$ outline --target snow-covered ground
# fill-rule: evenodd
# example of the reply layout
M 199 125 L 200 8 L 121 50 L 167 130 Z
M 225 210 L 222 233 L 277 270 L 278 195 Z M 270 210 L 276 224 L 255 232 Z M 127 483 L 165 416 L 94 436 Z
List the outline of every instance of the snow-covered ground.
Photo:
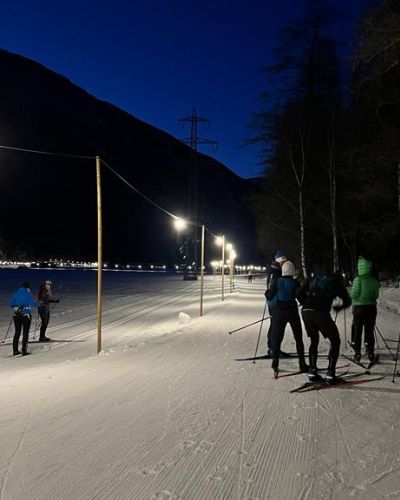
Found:
M 228 331 L 260 318 L 264 309 L 264 281 L 255 279 L 251 285 L 240 278 L 232 295 L 226 280 L 226 301 L 220 301 L 220 280 L 207 276 L 203 317 L 199 319 L 199 282 L 185 282 L 178 275 L 105 272 L 103 352 L 96 357 L 95 271 L 1 271 L 0 300 L 3 304 L 22 279 L 31 279 L 35 291 L 41 279 L 51 277 L 64 295 L 52 314 L 49 336 L 63 341 L 46 344 L 30 343 L 31 356 L 12 358 L 10 341 L 0 347 L 0 496 L 1 500 L 178 499 L 261 499 L 283 500 L 350 499 L 400 499 L 400 378 L 392 384 L 393 362 L 378 336 L 382 361 L 371 372 L 387 376 L 382 380 L 349 388 L 344 386 L 303 394 L 288 393 L 306 380 L 304 375 L 273 380 L 269 361 L 234 361 L 254 354 L 259 324 L 229 336 Z M 386 305 L 381 306 L 377 324 L 385 338 L 397 339 L 399 327 L 398 305 L 400 294 L 397 288 L 381 292 Z M 4 338 L 11 316 L 5 305 L 0 312 L 0 339 Z M 343 313 L 338 319 L 344 347 L 344 335 L 349 336 L 351 317 L 347 311 L 345 332 Z M 290 331 L 286 332 L 284 350 L 294 352 L 294 344 Z M 282 368 L 297 370 L 296 358 L 281 361 Z M 268 322 L 264 324 L 259 353 L 264 353 Z M 328 344 L 322 339 L 320 349 L 326 353 Z M 348 370 L 361 371 L 353 364 Z

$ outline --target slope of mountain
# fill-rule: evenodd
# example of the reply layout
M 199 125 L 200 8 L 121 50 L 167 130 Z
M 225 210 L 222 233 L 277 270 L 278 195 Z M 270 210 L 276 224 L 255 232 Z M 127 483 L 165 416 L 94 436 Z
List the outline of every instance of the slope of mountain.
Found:
M 168 134 L 89 94 L 62 76 L 27 58 L 0 49 L 0 144 L 36 150 L 92 156 L 99 155 L 132 184 L 168 211 L 185 216 L 193 207 L 194 155 L 190 148 Z M 96 259 L 96 173 L 94 160 L 44 155 L 0 149 L 0 207 L 1 211 L 0 238 L 19 248 L 31 257 L 44 258 L 52 256 Z M 103 168 L 104 257 L 109 260 L 175 262 L 178 242 L 169 217 L 140 197 L 107 169 Z M 245 202 L 251 185 L 209 156 L 198 154 L 198 219 L 216 234 L 223 232 L 235 242 L 242 259 L 254 257 L 255 251 L 253 222 Z

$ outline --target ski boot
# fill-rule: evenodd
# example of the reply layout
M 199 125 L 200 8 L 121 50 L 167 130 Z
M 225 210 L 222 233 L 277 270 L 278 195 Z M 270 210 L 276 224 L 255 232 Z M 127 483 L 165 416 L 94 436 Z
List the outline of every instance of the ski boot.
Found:
M 336 376 L 335 371 L 334 369 L 328 369 L 325 378 L 325 382 L 330 385 L 335 384 L 342 383 L 343 381 L 344 380 L 340 377 Z
M 275 358 L 274 358 L 271 366 L 274 372 L 274 378 L 278 378 L 278 377 L 279 359 Z
M 359 363 L 361 359 L 361 355 L 360 351 L 356 351 L 354 355 L 354 361 L 357 363 Z
M 40 337 L 38 341 L 41 342 L 49 342 L 52 340 L 49 337 L 45 336 L 44 337 Z
M 310 368 L 305 361 L 304 357 L 299 359 L 299 371 L 302 373 L 308 373 L 310 369 Z
M 317 369 L 315 368 L 310 368 L 308 374 L 308 378 L 309 382 L 315 383 L 319 382 L 323 382 L 324 379 L 319 374 Z

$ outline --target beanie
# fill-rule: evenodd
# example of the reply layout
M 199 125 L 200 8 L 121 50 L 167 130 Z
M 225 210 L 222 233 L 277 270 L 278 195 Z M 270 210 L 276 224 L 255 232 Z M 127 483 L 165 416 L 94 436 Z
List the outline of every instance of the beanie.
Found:
M 282 268 L 282 276 L 295 276 L 296 272 L 294 264 L 290 261 L 286 261 L 283 265 Z
M 287 261 L 287 259 L 279 249 L 276 253 L 274 258 L 276 262 L 283 262 Z

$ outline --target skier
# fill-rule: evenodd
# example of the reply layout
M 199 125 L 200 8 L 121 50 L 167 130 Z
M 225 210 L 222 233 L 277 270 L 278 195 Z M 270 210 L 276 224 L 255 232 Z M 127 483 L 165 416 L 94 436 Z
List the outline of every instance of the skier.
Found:
M 36 308 L 38 304 L 34 299 L 30 291 L 30 283 L 26 282 L 23 282 L 21 287 L 14 293 L 9 301 L 9 305 L 14 311 L 13 319 L 14 321 L 15 331 L 13 341 L 13 356 L 20 354 L 24 356 L 30 354 L 27 350 L 30 325 L 32 316 L 31 313 L 32 307 Z M 23 334 L 22 345 L 22 352 L 18 350 L 19 339 L 21 334 L 21 330 Z
M 375 347 L 374 329 L 377 313 L 377 309 L 376 302 L 379 295 L 379 282 L 373 269 L 373 263 L 359 256 L 357 267 L 358 273 L 353 282 L 350 293 L 354 306 L 353 310 L 352 341 L 352 346 L 355 352 L 354 359 L 358 363 L 361 358 L 361 347 L 363 327 L 365 334 L 365 346 L 368 357 L 371 362 L 375 360 L 374 345 Z
M 280 347 L 284 336 L 286 325 L 289 323 L 292 329 L 296 344 L 296 348 L 299 358 L 299 368 L 301 372 L 308 372 L 309 368 L 305 361 L 304 352 L 304 346 L 302 338 L 302 328 L 296 300 L 295 296 L 296 290 L 300 287 L 300 283 L 294 279 L 296 273 L 294 264 L 287 260 L 282 266 L 282 276 L 276 279 L 272 284 L 269 290 L 266 292 L 269 303 L 272 307 L 273 313 L 271 321 L 272 335 L 272 358 L 273 356 L 272 367 L 275 373 L 278 371 L 280 352 Z
M 343 283 L 342 277 L 339 272 L 332 275 L 327 273 L 323 266 L 314 265 L 314 276 L 312 280 L 305 280 L 297 291 L 296 296 L 302 305 L 302 316 L 306 330 L 311 342 L 309 350 L 309 360 L 310 368 L 308 377 L 311 382 L 322 381 L 322 377 L 318 374 L 317 363 L 318 355 L 319 333 L 325 338 L 329 340 L 331 345 L 328 356 L 329 363 L 325 379 L 326 383 L 334 383 L 339 381 L 335 374 L 337 362 L 340 350 L 340 338 L 338 329 L 330 314 L 333 300 L 337 297 L 342 300 L 342 305 L 334 307 L 335 312 L 351 306 L 351 299 Z
M 39 305 L 38 311 L 41 321 L 40 331 L 39 342 L 47 342 L 52 340 L 45 335 L 47 327 L 49 323 L 50 317 L 50 303 L 58 303 L 61 301 L 59 299 L 55 300 L 51 298 L 52 296 L 51 288 L 52 284 L 51 280 L 47 280 L 40 286 L 38 295 Z
M 287 259 L 279 249 L 275 255 L 267 271 L 267 277 L 266 281 L 267 289 L 264 295 L 267 297 L 268 290 L 272 287 L 273 283 L 283 274 L 281 268 Z M 274 310 L 273 304 L 268 303 L 268 307 L 269 315 L 271 318 L 270 326 L 267 335 L 267 355 L 273 358 L 272 343 L 272 318 Z M 290 357 L 286 352 L 280 351 L 280 357 Z

